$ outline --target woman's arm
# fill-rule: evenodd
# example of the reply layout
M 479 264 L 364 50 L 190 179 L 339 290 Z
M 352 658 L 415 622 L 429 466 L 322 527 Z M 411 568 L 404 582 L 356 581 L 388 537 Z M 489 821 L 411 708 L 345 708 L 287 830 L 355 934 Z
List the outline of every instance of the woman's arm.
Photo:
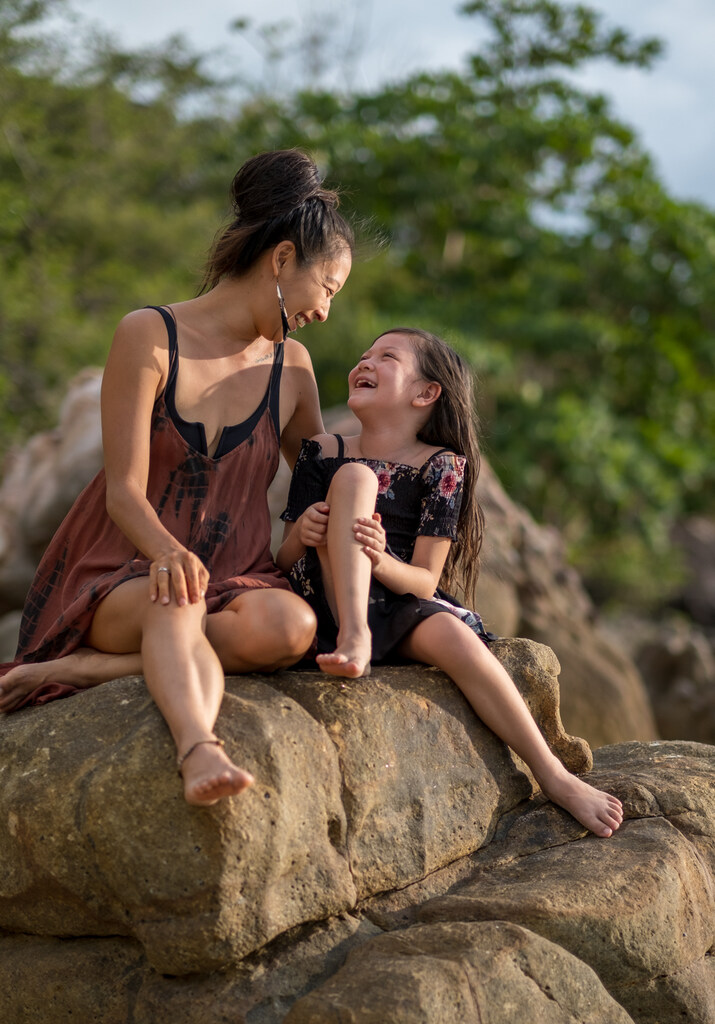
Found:
M 303 438 L 311 438 L 324 432 L 317 385 L 309 353 L 303 345 L 290 338 L 285 341 L 286 351 L 285 383 L 288 387 L 282 387 L 281 404 L 282 421 L 285 425 L 282 430 L 281 443 L 281 450 L 289 466 L 293 470 Z
M 157 577 L 157 569 L 162 565 L 170 570 L 173 591 L 179 603 L 199 600 L 208 582 L 208 574 L 199 559 L 182 546 L 163 526 L 146 496 L 148 478 L 151 422 L 154 402 L 164 386 L 168 370 L 168 353 L 166 331 L 161 317 L 153 310 L 137 310 L 123 318 L 116 331 L 103 377 L 101 402 L 103 445 L 107 490 L 107 512 L 128 539 L 152 562 L 150 573 L 153 599 L 170 597 L 166 572 Z

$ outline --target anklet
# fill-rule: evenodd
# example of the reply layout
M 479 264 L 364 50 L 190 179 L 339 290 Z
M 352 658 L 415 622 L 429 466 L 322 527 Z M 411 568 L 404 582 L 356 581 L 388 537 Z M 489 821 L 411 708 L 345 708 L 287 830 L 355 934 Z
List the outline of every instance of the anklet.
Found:
M 200 740 L 194 743 L 183 755 L 177 756 L 177 762 L 176 760 L 178 774 L 181 778 L 181 769 L 185 761 L 200 745 L 207 744 L 225 747 L 225 743 L 223 740 L 216 738 L 212 738 L 213 739 Z

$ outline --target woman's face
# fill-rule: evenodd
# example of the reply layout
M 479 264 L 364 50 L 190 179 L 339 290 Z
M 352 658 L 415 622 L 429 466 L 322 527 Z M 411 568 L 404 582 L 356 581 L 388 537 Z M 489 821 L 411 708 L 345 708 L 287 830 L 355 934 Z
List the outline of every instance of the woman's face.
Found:
M 352 260 L 349 250 L 346 248 L 339 251 L 335 257 L 303 266 L 298 265 L 294 257 L 286 261 L 281 269 L 278 280 L 284 298 L 289 329 L 293 331 L 315 321 L 321 322 L 327 319 L 333 297 L 341 290 L 350 272 Z

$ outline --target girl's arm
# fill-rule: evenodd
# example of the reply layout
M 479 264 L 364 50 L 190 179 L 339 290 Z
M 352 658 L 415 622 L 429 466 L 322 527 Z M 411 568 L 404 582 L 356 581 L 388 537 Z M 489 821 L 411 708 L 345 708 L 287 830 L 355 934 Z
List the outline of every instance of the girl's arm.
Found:
M 287 575 L 291 568 L 302 556 L 309 546 L 318 547 L 326 542 L 329 507 L 325 502 L 317 502 L 307 508 L 303 514 L 294 522 L 285 522 L 283 540 L 275 558 L 276 564 Z
M 411 563 L 405 563 L 391 555 L 385 549 L 385 534 L 377 515 L 375 519 L 359 519 L 354 528 L 355 537 L 363 546 L 363 550 L 371 560 L 373 577 L 394 593 L 402 594 L 411 593 L 420 598 L 430 599 L 436 591 L 452 542 L 449 538 L 426 536 L 417 536 Z
M 152 562 L 150 573 L 152 601 L 158 599 L 160 586 L 162 602 L 170 598 L 167 574 L 162 572 L 157 578 L 157 569 L 163 565 L 170 570 L 173 591 L 178 603 L 199 600 L 208 583 L 208 573 L 199 559 L 180 544 L 163 526 L 146 496 L 148 478 L 151 422 L 154 402 L 164 386 L 168 371 L 168 348 L 165 328 L 161 317 L 153 310 L 137 310 L 123 318 L 116 331 L 103 377 L 101 402 L 103 444 L 108 514 L 134 546 Z

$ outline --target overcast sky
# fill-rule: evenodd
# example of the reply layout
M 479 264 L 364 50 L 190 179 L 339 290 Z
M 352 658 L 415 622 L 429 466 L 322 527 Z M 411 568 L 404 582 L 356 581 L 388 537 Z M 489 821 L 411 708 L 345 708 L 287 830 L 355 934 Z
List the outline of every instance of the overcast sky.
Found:
M 343 41 L 352 36 L 359 59 L 345 68 L 355 88 L 370 88 L 418 69 L 458 68 L 477 40 L 477 19 L 460 16 L 450 0 L 260 0 L 170 0 L 71 0 L 74 9 L 110 31 L 130 47 L 158 43 L 177 33 L 184 34 L 196 50 L 225 48 L 250 75 L 260 74 L 264 63 L 246 39 L 229 32 L 228 25 L 237 18 L 248 18 L 256 25 L 289 20 L 295 27 L 296 50 L 306 28 Z M 635 127 L 650 152 L 668 189 L 679 198 L 699 200 L 715 207 L 715 102 L 715 63 L 711 54 L 715 38 L 715 2 L 711 0 L 591 0 L 591 6 L 603 12 L 610 23 L 626 28 L 638 36 L 656 35 L 666 43 L 666 51 L 651 72 L 618 68 L 610 64 L 593 65 L 579 75 L 583 85 L 610 95 L 620 118 Z

